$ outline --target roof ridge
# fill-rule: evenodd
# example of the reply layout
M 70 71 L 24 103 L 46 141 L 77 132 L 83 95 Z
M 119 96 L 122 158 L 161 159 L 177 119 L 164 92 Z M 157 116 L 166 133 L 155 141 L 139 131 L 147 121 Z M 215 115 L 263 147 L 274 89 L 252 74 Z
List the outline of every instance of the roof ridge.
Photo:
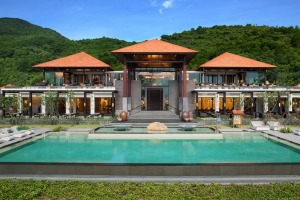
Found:
M 64 68 L 70 67 L 74 68 L 74 67 L 78 68 L 79 67 L 97 67 L 110 68 L 110 66 L 102 61 L 98 59 L 83 51 L 81 52 L 80 52 L 63 57 L 48 61 L 43 63 L 37 64 L 32 67 L 36 68 L 40 68 L 49 67 L 53 68 L 58 67 L 66 67 Z
M 256 60 L 243 56 L 231 53 L 232 52 L 225 52 L 220 55 L 201 65 L 199 66 L 202 67 L 208 67 L 223 68 L 228 67 L 226 68 L 233 67 L 238 68 L 236 67 L 245 68 L 251 68 L 255 67 L 262 68 L 275 68 L 278 66 L 273 65 L 260 61 Z

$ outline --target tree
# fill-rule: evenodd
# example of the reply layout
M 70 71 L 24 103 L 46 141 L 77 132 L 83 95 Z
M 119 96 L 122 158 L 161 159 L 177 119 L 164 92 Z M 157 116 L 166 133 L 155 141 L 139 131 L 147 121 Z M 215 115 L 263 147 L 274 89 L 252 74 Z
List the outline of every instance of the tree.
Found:
M 50 115 L 51 116 L 59 116 L 59 109 L 58 111 L 59 105 L 60 103 L 64 102 L 64 106 L 67 107 L 66 105 L 66 101 L 71 101 L 75 99 L 74 94 L 74 92 L 70 90 L 69 90 L 65 92 L 64 95 L 59 96 L 59 93 L 56 91 L 48 91 L 42 98 L 42 105 L 43 103 L 46 107 L 46 113 Z M 70 109 L 69 107 L 69 111 L 70 113 Z
M 270 114 L 275 107 L 278 100 L 278 92 L 262 92 L 264 93 L 259 93 L 258 98 L 259 101 L 262 102 L 263 107 L 263 111 L 264 115 L 263 116 L 267 118 L 267 119 L 271 117 Z

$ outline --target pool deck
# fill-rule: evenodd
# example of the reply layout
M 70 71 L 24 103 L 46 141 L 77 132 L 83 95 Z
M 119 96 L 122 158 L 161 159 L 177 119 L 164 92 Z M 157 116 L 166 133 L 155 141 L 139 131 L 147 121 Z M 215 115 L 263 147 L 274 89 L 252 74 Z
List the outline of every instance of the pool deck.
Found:
M 44 134 L 52 130 L 48 128 L 40 128 L 38 129 L 34 129 L 34 133 L 30 135 L 24 136 L 26 137 L 16 138 L 14 139 L 0 144 L 0 149 L 17 143 L 21 142 L 25 140 L 31 139 L 42 134 Z
M 270 131 L 264 131 L 265 134 L 281 139 L 295 144 L 300 145 L 300 135 L 292 134 L 294 133 L 282 133 L 278 131 L 268 130 Z
M 300 145 L 300 135 L 293 133 L 282 133 L 279 131 L 269 130 L 267 131 L 263 131 L 264 134 L 275 137 L 276 138 L 286 141 L 287 141 L 294 144 Z M 233 128 L 223 128 L 225 129 L 220 129 L 218 130 L 222 133 L 227 133 L 242 132 L 247 133 L 256 132 L 258 132 L 251 129 L 247 129 Z

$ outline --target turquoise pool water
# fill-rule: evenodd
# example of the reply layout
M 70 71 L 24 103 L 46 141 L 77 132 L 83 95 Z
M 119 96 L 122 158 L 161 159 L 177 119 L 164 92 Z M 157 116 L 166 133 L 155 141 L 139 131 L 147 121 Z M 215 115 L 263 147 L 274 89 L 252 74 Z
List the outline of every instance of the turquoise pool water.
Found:
M 157 164 L 174 163 L 178 164 L 207 163 L 300 163 L 300 150 L 266 138 L 259 134 L 254 133 L 240 134 L 236 133 L 232 134 L 224 134 L 224 140 L 106 140 L 88 139 L 87 134 L 73 134 L 69 135 L 53 133 L 45 137 L 20 146 L 7 151 L 0 154 L 0 162 L 42 162 L 51 163 L 55 162 L 60 163 L 118 163 L 122 164 L 131 163 L 150 163 Z

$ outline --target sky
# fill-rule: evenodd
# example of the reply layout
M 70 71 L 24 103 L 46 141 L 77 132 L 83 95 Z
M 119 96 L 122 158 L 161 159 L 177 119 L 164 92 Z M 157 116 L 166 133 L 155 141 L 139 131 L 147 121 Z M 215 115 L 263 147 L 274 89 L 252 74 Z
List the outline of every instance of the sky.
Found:
M 206 27 L 211 27 L 215 25 L 244 25 L 249 24 L 256 25 L 279 26 L 300 26 L 300 0 L 0 0 L 0 17 L 7 17 L 23 19 L 37 25 L 55 30 L 67 38 L 74 40 L 99 38 L 106 37 L 138 42 L 156 38 L 159 40 L 161 35 L 169 35 L 191 29 L 199 26 Z

